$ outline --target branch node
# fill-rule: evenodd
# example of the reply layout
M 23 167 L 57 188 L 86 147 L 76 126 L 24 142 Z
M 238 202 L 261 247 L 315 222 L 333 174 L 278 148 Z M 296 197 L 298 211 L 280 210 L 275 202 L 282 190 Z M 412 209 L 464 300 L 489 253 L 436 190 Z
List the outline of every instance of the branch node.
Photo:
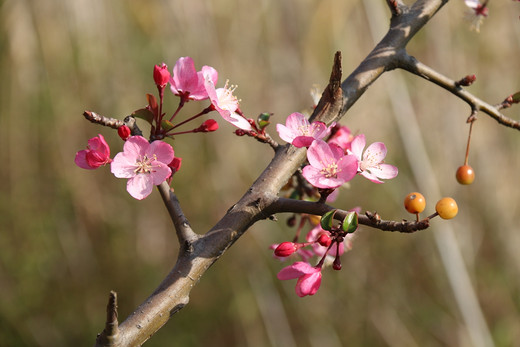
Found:
M 116 346 L 119 342 L 120 337 L 119 332 L 118 314 L 117 293 L 114 291 L 110 291 L 109 298 L 107 306 L 107 316 L 104 331 L 100 334 L 99 334 L 96 340 L 96 346 Z

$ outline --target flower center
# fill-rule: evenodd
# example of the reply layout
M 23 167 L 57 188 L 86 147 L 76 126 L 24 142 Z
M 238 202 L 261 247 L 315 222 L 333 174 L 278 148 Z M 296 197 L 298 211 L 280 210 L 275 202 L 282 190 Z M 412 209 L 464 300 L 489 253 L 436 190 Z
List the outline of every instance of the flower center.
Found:
M 218 107 L 222 109 L 227 110 L 231 112 L 235 112 L 238 107 L 239 100 L 232 94 L 237 87 L 238 86 L 232 85 L 228 87 L 228 81 L 226 81 L 224 88 L 220 88 L 216 90 L 218 101 Z
M 342 170 L 338 170 L 338 167 L 336 163 L 331 163 L 324 167 L 320 170 L 320 173 L 327 178 L 337 178 L 337 174 Z
M 298 130 L 301 135 L 302 136 L 306 136 L 311 135 L 310 132 L 310 127 L 307 125 L 300 125 L 298 128 Z
M 136 168 L 134 169 L 134 173 L 151 173 L 153 168 L 154 167 L 150 164 L 157 159 L 155 154 L 150 158 L 148 158 L 146 154 L 138 160 L 136 162 Z

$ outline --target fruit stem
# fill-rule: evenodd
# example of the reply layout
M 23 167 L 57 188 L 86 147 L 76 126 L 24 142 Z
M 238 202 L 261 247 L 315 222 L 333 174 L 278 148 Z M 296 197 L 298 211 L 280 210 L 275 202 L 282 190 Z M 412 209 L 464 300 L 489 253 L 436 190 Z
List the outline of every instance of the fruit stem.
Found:
M 469 155 L 470 143 L 472 131 L 473 124 L 476 119 L 476 118 L 473 117 L 470 121 L 469 119 L 470 125 L 468 137 L 466 152 L 465 156 L 464 165 L 468 165 L 468 159 Z
M 436 211 L 435 213 L 434 213 L 426 218 L 428 220 L 429 220 L 439 215 Z

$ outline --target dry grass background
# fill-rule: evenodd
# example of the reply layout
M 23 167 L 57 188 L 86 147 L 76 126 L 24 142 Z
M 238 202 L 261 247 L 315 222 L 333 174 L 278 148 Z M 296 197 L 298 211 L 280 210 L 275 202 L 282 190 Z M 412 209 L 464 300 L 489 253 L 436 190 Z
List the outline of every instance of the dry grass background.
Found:
M 0 246 L 0 346 L 63 346 L 91 344 L 102 327 L 108 290 L 119 291 L 121 319 L 125 317 L 149 294 L 174 264 L 178 244 L 157 193 L 139 203 L 126 194 L 124 180 L 115 179 L 106 168 L 87 173 L 73 165 L 74 154 L 95 134 L 104 134 L 115 154 L 122 146 L 114 131 L 87 123 L 81 115 L 85 109 L 120 118 L 145 104 L 144 93 L 154 92 L 152 65 L 165 61 L 171 68 L 179 56 L 193 56 L 197 66 L 212 65 L 220 72 L 220 84 L 227 78 L 237 85 L 243 111 L 252 116 L 264 111 L 275 113 L 274 122 L 283 122 L 287 115 L 310 106 L 309 90 L 314 83 L 326 84 L 334 52 L 342 50 L 344 74 L 351 72 L 383 35 L 388 20 L 382 1 L 340 0 L 103 1 L 99 0 L 8 0 L 0 2 Z M 203 278 L 192 292 L 191 302 L 146 344 L 150 346 L 485 346 L 487 331 L 497 346 L 520 345 L 520 257 L 519 208 L 520 134 L 481 115 L 475 125 L 470 161 L 478 176 L 473 186 L 461 187 L 455 182 L 454 171 L 463 162 L 469 107 L 437 87 L 396 70 L 375 83 L 342 121 L 354 131 L 365 133 L 369 142 L 384 141 L 389 149 L 388 161 L 400 167 L 399 177 L 380 186 L 358 177 L 343 193 L 336 206 L 346 208 L 358 205 L 392 219 L 411 218 L 401 206 L 406 193 L 420 188 L 426 195 L 429 213 L 440 196 L 451 195 L 459 201 L 460 215 L 452 221 L 434 220 L 434 228 L 412 235 L 396 235 L 361 228 L 352 251 L 344 256 L 342 272 L 325 271 L 322 287 L 316 296 L 303 299 L 294 296 L 294 283 L 276 281 L 275 273 L 284 265 L 272 260 L 268 245 L 293 237 L 284 224 L 265 221 L 255 225 Z M 451 1 L 409 45 L 409 53 L 454 79 L 477 73 L 477 83 L 467 89 L 493 103 L 520 89 L 520 6 L 509 1 L 490 1 L 490 16 L 479 35 L 468 30 L 463 1 Z M 218 133 L 180 137 L 174 143 L 176 154 L 184 158 L 182 170 L 175 176 L 174 186 L 188 217 L 198 232 L 206 231 L 252 182 L 271 157 L 271 150 L 253 141 L 231 135 L 232 127 L 222 123 Z M 466 273 L 480 305 L 461 310 L 472 291 L 451 289 Z M 450 249 L 460 250 L 467 272 L 451 266 L 444 254 Z M 486 329 L 472 321 L 474 312 L 483 314 Z M 456 235 L 452 242 L 443 245 L 444 235 Z M 505 112 L 516 119 L 519 112 L 517 107 Z M 415 151 L 425 142 L 426 154 Z M 189 103 L 189 110 L 195 111 L 199 105 Z M 177 101 L 170 97 L 170 110 Z

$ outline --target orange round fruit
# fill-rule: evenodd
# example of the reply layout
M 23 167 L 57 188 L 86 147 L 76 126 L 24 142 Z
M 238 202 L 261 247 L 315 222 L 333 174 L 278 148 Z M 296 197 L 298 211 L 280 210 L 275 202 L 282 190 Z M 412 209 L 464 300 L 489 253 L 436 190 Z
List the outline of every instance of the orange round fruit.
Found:
M 420 193 L 416 192 L 412 192 L 405 197 L 404 202 L 405 209 L 410 213 L 415 214 L 420 213 L 425 210 L 426 202 L 424 196 Z
M 467 165 L 462 165 L 457 169 L 456 174 L 456 178 L 459 183 L 464 185 L 468 185 L 472 183 L 475 179 L 475 175 L 474 171 L 471 166 Z
M 455 200 L 449 197 L 445 197 L 438 201 L 435 208 L 439 216 L 444 219 L 450 219 L 454 218 L 457 214 L 458 212 L 458 208 L 457 204 Z

